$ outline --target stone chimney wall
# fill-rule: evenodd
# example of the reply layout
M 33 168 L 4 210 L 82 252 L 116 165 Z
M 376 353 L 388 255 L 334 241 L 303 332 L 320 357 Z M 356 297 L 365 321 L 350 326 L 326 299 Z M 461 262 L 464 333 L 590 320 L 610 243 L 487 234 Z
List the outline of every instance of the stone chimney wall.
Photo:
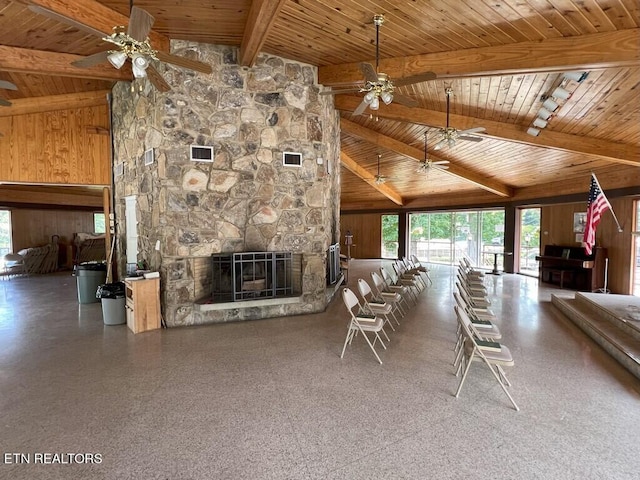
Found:
M 330 244 L 339 241 L 340 166 L 339 161 L 339 119 L 330 96 L 319 96 L 316 67 L 262 54 L 252 69 L 237 65 L 237 49 L 232 47 L 172 41 L 172 52 L 211 64 L 214 71 L 208 75 L 161 64 L 158 69 L 172 89 L 164 94 L 157 91 L 144 79 L 140 84 L 143 88 L 132 93 L 130 84 L 119 83 L 113 89 L 112 112 L 114 141 L 115 201 L 119 271 L 125 273 L 125 197 L 135 195 L 137 203 L 138 260 L 161 272 L 163 314 L 169 326 L 185 325 L 322 311 L 326 305 L 326 252 Z M 273 308 L 250 308 L 243 312 L 201 312 L 195 303 L 206 285 L 208 257 L 214 252 L 288 251 L 302 255 L 302 301 Z M 191 144 L 214 146 L 214 161 L 210 163 L 189 161 Z M 284 151 L 302 153 L 301 167 L 283 166 L 282 156 Z M 144 151 L 154 149 L 153 165 L 144 166 Z M 123 174 L 117 174 L 122 162 Z

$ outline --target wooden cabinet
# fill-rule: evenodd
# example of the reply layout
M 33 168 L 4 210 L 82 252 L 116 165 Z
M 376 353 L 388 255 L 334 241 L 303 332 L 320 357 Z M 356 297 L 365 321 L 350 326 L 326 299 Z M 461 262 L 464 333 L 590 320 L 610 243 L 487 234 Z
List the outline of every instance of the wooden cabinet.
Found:
M 125 280 L 126 298 L 126 307 L 127 325 L 133 333 L 138 333 L 160 328 L 161 317 L 159 291 L 160 281 L 159 277 L 150 279 L 130 280 Z

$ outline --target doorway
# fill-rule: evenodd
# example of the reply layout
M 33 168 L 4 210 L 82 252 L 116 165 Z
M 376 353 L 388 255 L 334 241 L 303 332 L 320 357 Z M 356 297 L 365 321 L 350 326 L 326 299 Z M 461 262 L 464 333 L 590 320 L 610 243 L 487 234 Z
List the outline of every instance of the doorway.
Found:
M 537 277 L 539 274 L 538 263 L 534 258 L 540 254 L 540 208 L 524 208 L 519 210 L 519 251 L 518 273 Z

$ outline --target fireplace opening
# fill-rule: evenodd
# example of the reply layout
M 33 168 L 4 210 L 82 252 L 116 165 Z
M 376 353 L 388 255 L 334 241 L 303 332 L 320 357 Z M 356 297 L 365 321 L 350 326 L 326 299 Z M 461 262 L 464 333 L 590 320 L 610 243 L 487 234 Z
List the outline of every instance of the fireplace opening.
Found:
M 248 252 L 242 253 L 212 254 L 212 302 L 227 302 L 292 296 L 294 292 L 294 259 L 291 252 Z

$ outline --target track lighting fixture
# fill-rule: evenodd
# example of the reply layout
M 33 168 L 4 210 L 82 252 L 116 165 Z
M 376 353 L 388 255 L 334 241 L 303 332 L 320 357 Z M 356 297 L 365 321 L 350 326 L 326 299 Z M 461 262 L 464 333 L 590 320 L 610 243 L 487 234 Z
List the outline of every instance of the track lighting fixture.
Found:
M 576 88 L 575 82 L 580 83 L 587 77 L 589 72 L 566 72 L 553 83 L 556 84 L 551 86 L 552 90 L 550 94 L 541 94 L 540 99 L 543 103 L 537 114 L 537 117 L 533 120 L 532 125 L 527 131 L 527 135 L 538 136 L 543 128 L 545 128 L 552 117 L 557 111 L 571 96 Z

